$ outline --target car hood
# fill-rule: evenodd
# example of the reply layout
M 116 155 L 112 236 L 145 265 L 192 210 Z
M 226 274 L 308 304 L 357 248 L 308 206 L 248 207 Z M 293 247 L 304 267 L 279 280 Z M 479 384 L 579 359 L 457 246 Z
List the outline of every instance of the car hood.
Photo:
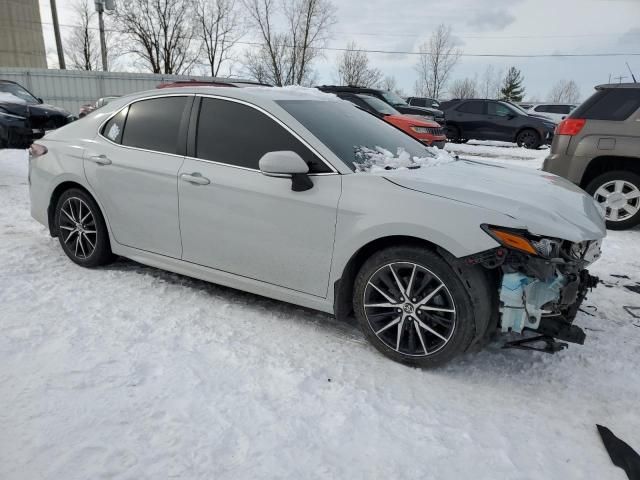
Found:
M 68 117 L 70 113 L 61 108 L 46 104 L 32 104 L 8 102 L 0 102 L 0 108 L 9 113 L 26 117 L 33 116 L 31 115 L 46 117 Z
M 575 242 L 599 239 L 606 235 L 604 218 L 594 199 L 579 188 L 561 177 L 527 168 L 507 167 L 495 163 L 458 160 L 453 162 L 412 170 L 395 170 L 382 174 L 386 179 L 402 187 L 470 204 L 502 213 L 516 220 L 520 227 L 525 228 L 532 234 L 557 238 Z
M 385 120 L 390 121 L 390 123 L 407 125 L 420 126 L 432 128 L 436 128 L 440 125 L 434 121 L 427 120 L 426 118 L 422 116 L 405 114 L 398 115 L 398 114 L 384 116 Z

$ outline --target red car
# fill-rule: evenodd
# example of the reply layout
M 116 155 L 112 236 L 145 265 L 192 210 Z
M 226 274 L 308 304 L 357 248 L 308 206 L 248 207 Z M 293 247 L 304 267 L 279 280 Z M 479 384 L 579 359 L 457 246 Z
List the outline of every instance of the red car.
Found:
M 427 145 L 437 147 L 442 149 L 446 142 L 446 136 L 441 125 L 434 121 L 418 115 L 414 115 L 402 114 L 385 102 L 371 95 L 366 94 L 344 93 L 339 93 L 338 96 L 343 99 L 351 102 L 363 109 L 377 116 Z

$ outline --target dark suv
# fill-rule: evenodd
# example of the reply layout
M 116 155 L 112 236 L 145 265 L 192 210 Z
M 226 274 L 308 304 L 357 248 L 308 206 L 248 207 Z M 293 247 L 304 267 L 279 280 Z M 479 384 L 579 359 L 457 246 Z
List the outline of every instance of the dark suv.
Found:
M 74 120 L 74 116 L 65 110 L 44 103 L 19 84 L 6 80 L 0 80 L 0 148 L 28 148 L 34 139 L 40 138 L 48 131 L 62 126 Z
M 451 100 L 440 104 L 444 110 L 447 118 L 447 136 L 450 141 L 460 143 L 470 139 L 514 142 L 524 148 L 537 149 L 540 145 L 551 143 L 556 124 L 551 120 L 530 115 L 525 111 L 513 104 L 504 101 L 477 99 L 467 99 L 465 100 Z
M 602 205 L 606 213 L 607 227 L 613 229 L 627 229 L 640 223 L 640 83 L 600 85 L 596 87 L 596 92 L 558 125 L 549 156 L 545 160 L 543 170 L 565 177 L 586 190 Z
M 336 94 L 341 93 L 366 94 L 377 97 L 390 105 L 403 114 L 417 115 L 426 117 L 430 120 L 434 120 L 441 125 L 445 126 L 445 116 L 442 110 L 431 108 L 419 107 L 410 105 L 398 95 L 392 91 L 361 87 L 351 86 L 332 86 L 325 85 L 316 87 L 320 90 L 328 93 L 332 93 Z

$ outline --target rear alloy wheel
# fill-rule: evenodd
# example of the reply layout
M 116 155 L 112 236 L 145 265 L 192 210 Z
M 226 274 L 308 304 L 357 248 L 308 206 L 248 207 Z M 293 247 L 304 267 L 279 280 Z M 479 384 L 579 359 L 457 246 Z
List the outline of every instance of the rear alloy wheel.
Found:
M 377 349 L 394 360 L 419 366 L 428 367 L 443 363 L 466 349 L 472 338 L 474 331 L 473 313 L 467 290 L 449 265 L 435 253 L 416 247 L 394 247 L 379 252 L 371 257 L 363 266 L 356 279 L 354 290 L 354 309 L 362 330 Z
M 541 142 L 540 140 L 540 136 L 535 130 L 531 129 L 525 129 L 518 134 L 516 140 L 518 146 L 523 147 L 529 149 L 535 149 L 539 148 Z
M 93 267 L 109 263 L 113 258 L 110 248 L 106 224 L 95 201 L 86 193 L 79 189 L 69 189 L 62 194 L 57 203 L 55 217 L 59 241 L 64 251 L 71 260 L 82 266 Z
M 614 230 L 621 230 L 630 228 L 640 223 L 640 176 L 631 172 L 616 171 L 602 174 L 587 185 L 586 191 L 594 196 L 595 200 L 604 207 L 606 219 L 607 228 Z

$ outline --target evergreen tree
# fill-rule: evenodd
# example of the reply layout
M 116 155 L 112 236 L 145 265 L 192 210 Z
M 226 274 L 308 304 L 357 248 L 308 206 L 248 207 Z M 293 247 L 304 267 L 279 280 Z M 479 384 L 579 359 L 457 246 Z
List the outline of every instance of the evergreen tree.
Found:
M 523 99 L 525 90 L 522 84 L 524 79 L 522 76 L 520 71 L 515 67 L 510 67 L 504 79 L 501 91 L 502 99 L 508 101 L 519 102 Z

